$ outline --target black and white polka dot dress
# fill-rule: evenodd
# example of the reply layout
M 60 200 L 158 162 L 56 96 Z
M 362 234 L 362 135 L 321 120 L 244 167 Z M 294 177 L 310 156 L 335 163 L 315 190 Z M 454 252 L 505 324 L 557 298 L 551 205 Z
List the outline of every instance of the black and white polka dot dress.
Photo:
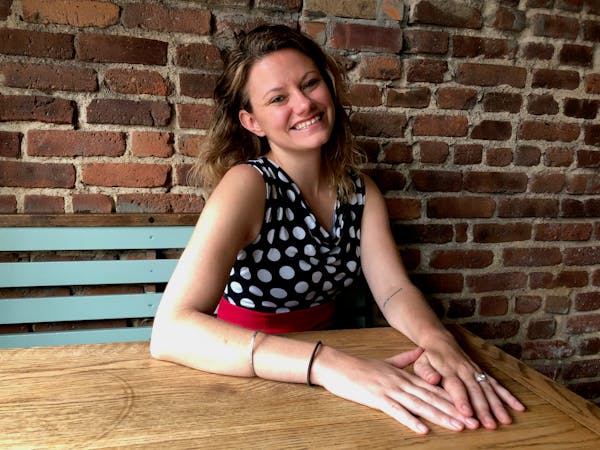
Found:
M 247 162 L 262 174 L 266 187 L 265 215 L 262 228 L 257 238 L 237 254 L 223 297 L 233 305 L 264 313 L 282 313 L 310 308 L 334 300 L 339 293 L 351 284 L 360 275 L 360 227 L 365 197 L 363 180 L 357 175 L 352 176 L 356 188 L 353 198 L 347 203 L 336 202 L 332 230 L 326 230 L 318 222 L 296 185 L 281 168 L 267 158 L 263 157 Z

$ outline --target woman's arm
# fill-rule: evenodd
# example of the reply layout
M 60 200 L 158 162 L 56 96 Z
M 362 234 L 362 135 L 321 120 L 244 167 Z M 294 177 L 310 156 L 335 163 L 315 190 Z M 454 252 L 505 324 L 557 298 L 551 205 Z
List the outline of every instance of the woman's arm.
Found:
M 482 371 L 460 348 L 454 338 L 444 327 L 427 303 L 421 292 L 411 282 L 403 265 L 390 229 L 388 216 L 384 199 L 373 181 L 366 177 L 366 201 L 361 230 L 361 262 L 367 281 L 375 299 L 389 324 L 400 331 L 426 351 L 415 364 L 415 372 L 432 384 L 441 382 L 452 398 L 458 410 L 468 417 L 475 413 L 485 428 L 496 428 L 496 423 L 492 415 L 499 421 L 506 424 L 512 421 L 501 402 L 504 401 L 512 408 L 519 411 L 524 409 L 523 405 L 511 394 L 490 377 L 489 382 L 477 383 L 474 376 Z

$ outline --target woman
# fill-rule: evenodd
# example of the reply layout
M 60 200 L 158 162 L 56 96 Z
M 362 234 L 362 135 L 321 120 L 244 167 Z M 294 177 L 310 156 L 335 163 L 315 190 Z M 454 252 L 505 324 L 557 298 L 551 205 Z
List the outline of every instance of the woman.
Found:
M 216 110 L 206 149 L 200 154 L 197 171 L 210 195 L 191 238 L 166 289 L 155 319 L 150 351 L 154 357 L 217 373 L 320 385 L 338 396 L 381 410 L 418 433 L 429 432 L 420 417 L 452 430 L 475 429 L 481 424 L 490 429 L 512 422 L 502 402 L 519 411 L 523 405 L 465 355 L 409 280 L 391 235 L 384 199 L 371 179 L 359 173 L 360 153 L 355 150 L 341 96 L 345 90 L 340 69 L 310 38 L 285 26 L 263 26 L 238 37 L 237 47 L 228 53 L 225 68 L 215 90 Z M 420 347 L 380 362 L 353 357 L 329 346 L 292 340 L 277 333 L 328 328 L 333 322 L 333 300 L 340 291 L 351 284 L 361 271 L 389 324 L 407 336 Z M 403 367 L 414 362 L 416 376 L 403 371 Z

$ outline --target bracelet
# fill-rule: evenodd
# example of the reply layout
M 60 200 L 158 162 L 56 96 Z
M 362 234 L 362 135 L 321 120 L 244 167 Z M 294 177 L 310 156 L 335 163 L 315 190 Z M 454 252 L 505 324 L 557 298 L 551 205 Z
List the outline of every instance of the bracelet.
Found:
M 256 376 L 256 373 L 254 369 L 253 357 L 254 351 L 255 341 L 259 332 L 258 330 L 253 332 L 250 342 L 250 352 L 249 363 L 253 376 Z
M 315 346 L 310 357 L 307 370 L 307 385 L 309 386 L 313 386 L 313 385 L 310 380 L 311 369 L 314 361 L 315 356 L 319 347 L 322 345 L 322 341 L 318 341 Z

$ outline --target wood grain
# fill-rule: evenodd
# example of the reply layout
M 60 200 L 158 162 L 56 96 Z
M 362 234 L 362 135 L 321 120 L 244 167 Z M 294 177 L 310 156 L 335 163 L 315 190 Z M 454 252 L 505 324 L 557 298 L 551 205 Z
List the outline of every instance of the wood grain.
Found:
M 480 430 L 454 433 L 432 425 L 432 432 L 426 436 L 418 436 L 378 411 L 338 398 L 320 388 L 209 374 L 173 364 L 154 360 L 149 357 L 147 343 L 129 343 L 46 348 L 2 350 L 0 356 L 0 448 L 209 448 L 280 449 L 321 448 L 366 448 L 489 449 L 493 448 L 598 449 L 600 445 L 600 422 L 594 405 L 591 414 L 568 405 L 579 397 L 567 396 L 549 380 L 534 371 L 515 365 L 510 358 L 458 328 L 454 332 L 472 347 L 476 357 L 485 369 L 513 391 L 528 407 L 528 412 L 513 414 L 514 423 L 494 431 Z M 407 339 L 389 328 L 297 333 L 296 338 L 312 341 L 318 339 L 362 357 L 383 358 L 413 347 Z M 548 400 L 555 390 L 562 393 Z

